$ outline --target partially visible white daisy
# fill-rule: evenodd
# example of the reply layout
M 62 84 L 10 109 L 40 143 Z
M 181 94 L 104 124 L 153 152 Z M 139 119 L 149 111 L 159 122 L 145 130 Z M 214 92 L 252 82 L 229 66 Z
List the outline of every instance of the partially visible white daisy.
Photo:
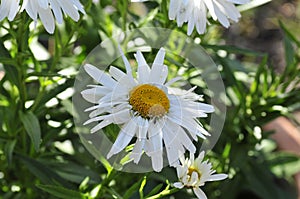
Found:
M 158 53 L 151 68 L 146 62 L 141 52 L 138 51 L 135 56 L 138 64 L 137 73 L 137 77 L 133 78 L 131 66 L 125 56 L 122 52 L 122 58 L 126 68 L 126 73 L 120 70 L 115 67 L 111 66 L 108 74 L 89 64 L 84 65 L 85 71 L 95 80 L 101 85 L 92 85 L 81 93 L 84 99 L 96 105 L 89 108 L 85 111 L 92 111 L 89 116 L 91 118 L 85 124 L 93 122 L 99 122 L 91 129 L 91 133 L 95 133 L 110 124 L 114 123 L 122 126 L 118 136 L 108 154 L 107 158 L 122 151 L 130 142 L 135 137 L 137 137 L 134 147 L 130 155 L 134 162 L 138 163 L 141 157 L 144 152 L 151 157 L 152 166 L 155 171 L 160 171 L 163 166 L 163 146 L 165 146 L 169 165 L 174 166 L 179 165 L 179 157 L 184 155 L 186 149 L 191 153 L 195 152 L 195 147 L 191 140 L 197 140 L 198 136 L 204 139 L 209 133 L 202 126 L 197 118 L 205 117 L 214 110 L 213 106 L 199 102 L 202 97 L 192 92 L 195 87 L 187 91 L 175 88 L 169 86 L 179 79 L 176 78 L 166 82 L 168 74 L 168 67 L 163 64 L 165 55 L 165 51 L 162 47 Z
M 206 29 L 206 24 L 208 23 L 207 18 L 208 12 L 215 21 L 218 20 L 224 27 L 228 28 L 230 25 L 230 20 L 237 22 L 241 16 L 234 4 L 244 4 L 249 2 L 251 0 L 170 0 L 169 15 L 169 20 L 177 20 L 178 27 L 182 27 L 183 23 L 188 23 L 188 29 L 187 34 L 190 35 L 195 27 L 199 34 L 203 34 Z
M 2 21 L 6 16 L 10 22 L 11 21 L 15 18 L 15 17 L 19 9 L 19 4 L 20 0 L 1 0 L 0 7 L 0 21 Z
M 191 154 L 189 160 L 188 158 L 184 160 L 183 158 L 180 159 L 181 163 L 181 165 L 176 168 L 177 170 L 177 175 L 179 179 L 179 182 L 175 182 L 173 185 L 177 188 L 181 189 L 182 187 L 192 188 L 196 196 L 200 199 L 207 199 L 206 195 L 205 194 L 200 188 L 200 186 L 204 186 L 206 181 L 216 181 L 225 179 L 229 176 L 226 174 L 214 174 L 216 170 L 212 170 L 212 165 L 207 161 L 209 160 L 203 161 L 204 155 L 204 151 L 203 151 L 199 154 L 198 158 L 194 159 L 194 154 Z
M 25 9 L 29 16 L 36 22 L 37 22 L 39 16 L 47 32 L 52 33 L 54 32 L 55 26 L 55 19 L 60 24 L 64 23 L 63 22 L 63 14 L 65 14 L 71 17 L 74 21 L 78 21 L 80 17 L 79 12 L 85 13 L 83 6 L 79 1 L 80 0 L 37 0 L 24 0 L 22 5 L 21 12 Z

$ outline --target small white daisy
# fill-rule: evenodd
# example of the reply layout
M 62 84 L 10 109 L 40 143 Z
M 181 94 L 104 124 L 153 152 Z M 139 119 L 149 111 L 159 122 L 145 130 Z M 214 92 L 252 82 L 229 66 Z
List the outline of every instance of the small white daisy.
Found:
M 99 122 L 96 126 L 91 129 L 91 134 L 112 123 L 122 125 L 122 127 L 115 142 L 107 155 L 108 158 L 120 152 L 129 144 L 133 137 L 137 137 L 134 147 L 130 155 L 134 162 L 138 163 L 144 151 L 152 159 L 152 166 L 155 171 L 160 171 L 163 166 L 163 146 L 165 146 L 169 164 L 173 166 L 179 165 L 179 157 L 183 155 L 186 149 L 191 153 L 195 153 L 195 147 L 191 139 L 197 140 L 197 135 L 205 140 L 205 135 L 209 135 L 196 118 L 206 117 L 208 113 L 215 111 L 213 106 L 199 102 L 202 98 L 193 92 L 194 88 L 187 91 L 169 86 L 180 78 L 176 78 L 166 82 L 168 74 L 168 67 L 163 64 L 165 55 L 165 51 L 162 47 L 158 53 L 151 68 L 146 62 L 141 52 L 138 51 L 135 56 L 138 64 L 137 73 L 137 77 L 133 78 L 131 67 L 127 59 L 121 51 L 122 58 L 126 68 L 126 74 L 115 67 L 111 66 L 108 74 L 89 64 L 84 65 L 85 71 L 95 80 L 102 85 L 89 85 L 92 87 L 81 92 L 84 99 L 96 105 L 85 111 L 91 111 L 89 120 L 85 124 L 93 122 Z
M 1 0 L 0 7 L 0 21 L 2 21 L 6 16 L 10 22 L 11 21 L 15 18 L 15 17 L 19 9 L 19 4 L 20 0 Z
M 207 9 L 211 16 L 215 21 L 218 20 L 224 27 L 228 28 L 230 25 L 229 19 L 237 23 L 241 15 L 234 4 L 244 4 L 249 2 L 249 0 L 170 0 L 169 15 L 169 20 L 177 20 L 178 27 L 181 27 L 186 21 L 188 24 L 188 29 L 187 33 L 189 36 L 193 32 L 194 26 L 199 34 L 203 34 L 206 29 L 206 24 L 208 23 L 207 18 Z
M 80 17 L 79 12 L 85 13 L 83 6 L 79 1 L 80 0 L 37 0 L 39 1 L 33 0 L 24 0 L 22 5 L 21 12 L 25 9 L 29 16 L 36 22 L 37 22 L 38 17 L 40 18 L 47 32 L 51 33 L 51 35 L 54 31 L 55 27 L 55 19 L 60 24 L 64 23 L 63 22 L 63 14 L 65 14 L 71 17 L 74 21 L 78 21 Z
M 194 159 L 194 154 L 190 154 L 190 159 L 186 159 L 180 158 L 181 164 L 183 165 L 177 166 L 177 175 L 179 179 L 179 182 L 175 182 L 173 185 L 177 188 L 181 189 L 182 187 L 192 188 L 196 196 L 200 199 L 207 199 L 207 198 L 204 192 L 198 187 L 203 186 L 204 186 L 205 182 L 210 181 L 215 181 L 222 180 L 228 177 L 228 175 L 226 174 L 214 174 L 215 170 L 210 169 L 212 168 L 212 164 L 207 161 L 209 160 L 203 161 L 204 156 L 204 152 L 203 150 L 195 160 Z

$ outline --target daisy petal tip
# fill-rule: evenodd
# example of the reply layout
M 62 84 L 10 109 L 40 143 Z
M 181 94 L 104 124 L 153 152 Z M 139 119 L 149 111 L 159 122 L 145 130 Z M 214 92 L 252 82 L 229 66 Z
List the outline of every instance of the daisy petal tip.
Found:
M 106 158 L 107 156 L 107 159 L 109 159 L 115 154 L 111 153 L 111 151 L 107 154 Z
M 180 182 L 176 182 L 174 184 L 173 182 L 173 186 L 176 188 L 181 189 L 185 186 Z
M 198 199 L 207 199 L 207 197 L 205 193 L 198 187 L 194 187 L 196 188 L 193 188 L 193 190 Z

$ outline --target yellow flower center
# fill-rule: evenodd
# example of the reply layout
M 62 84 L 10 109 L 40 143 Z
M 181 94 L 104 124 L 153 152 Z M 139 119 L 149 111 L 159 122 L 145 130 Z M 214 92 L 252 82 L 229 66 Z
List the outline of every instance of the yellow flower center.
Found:
M 198 175 L 198 180 L 200 180 L 201 176 L 201 172 L 197 169 L 193 167 L 189 167 L 188 170 L 188 176 L 190 176 L 191 177 L 193 172 L 196 172 Z
M 168 98 L 164 91 L 163 91 L 155 86 L 147 84 L 143 84 L 136 87 L 130 92 L 130 95 L 129 102 L 132 107 L 133 110 L 137 112 L 143 117 L 145 118 L 160 117 L 164 115 L 169 111 L 170 103 Z

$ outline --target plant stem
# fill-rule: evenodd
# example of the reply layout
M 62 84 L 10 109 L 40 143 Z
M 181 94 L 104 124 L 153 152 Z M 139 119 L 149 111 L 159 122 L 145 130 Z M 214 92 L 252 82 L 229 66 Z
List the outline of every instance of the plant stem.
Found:
M 179 191 L 179 190 L 178 188 L 174 188 L 169 190 L 164 190 L 161 192 L 157 194 L 150 197 L 147 197 L 147 199 L 158 199 L 163 197 L 166 196 L 170 195 Z

